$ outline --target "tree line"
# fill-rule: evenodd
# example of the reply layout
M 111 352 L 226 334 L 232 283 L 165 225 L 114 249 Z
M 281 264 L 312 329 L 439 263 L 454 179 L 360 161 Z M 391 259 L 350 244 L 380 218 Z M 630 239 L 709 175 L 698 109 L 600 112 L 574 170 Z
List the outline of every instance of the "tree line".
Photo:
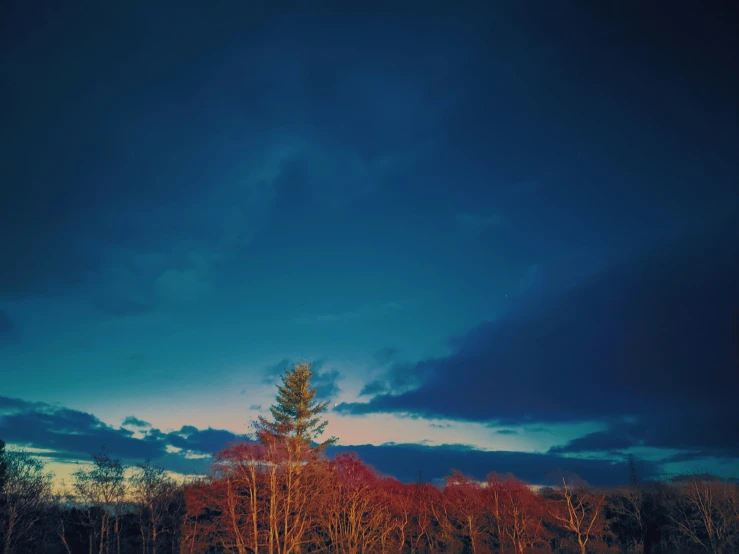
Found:
M 317 401 L 310 364 L 300 363 L 285 372 L 270 419 L 258 418 L 253 439 L 229 446 L 215 456 L 210 476 L 185 483 L 175 482 L 162 468 L 147 462 L 131 469 L 103 449 L 92 455 L 92 464 L 75 472 L 69 488 L 56 492 L 42 462 L 27 453 L 5 450 L 0 440 L 0 551 L 4 554 L 46 553 L 55 554 L 204 554 L 208 553 L 281 554 L 316 552 L 348 554 L 373 553 L 581 553 L 698 553 L 727 554 L 739 551 L 739 485 L 707 476 L 691 476 L 667 482 L 641 482 L 633 471 L 630 486 L 612 489 L 595 489 L 575 479 L 564 479 L 558 487 L 534 488 L 508 475 L 491 474 L 482 482 L 452 471 L 443 484 L 405 483 L 379 474 L 353 454 L 342 453 L 329 460 L 323 451 L 337 439 L 319 440 L 327 423 L 321 418 L 327 403 Z

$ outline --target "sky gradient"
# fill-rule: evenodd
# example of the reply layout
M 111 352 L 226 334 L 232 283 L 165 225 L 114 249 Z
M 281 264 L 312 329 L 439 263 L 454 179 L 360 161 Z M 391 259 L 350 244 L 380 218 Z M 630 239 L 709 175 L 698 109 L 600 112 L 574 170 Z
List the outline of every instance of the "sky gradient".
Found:
M 26 2 L 11 2 L 0 24 L 0 95 L 5 115 L 0 137 L 0 439 L 44 454 L 59 474 L 102 444 L 128 461 L 152 458 L 178 474 L 202 472 L 211 454 L 244 433 L 274 399 L 276 378 L 290 362 L 314 360 L 320 395 L 331 403 L 327 432 L 382 471 L 405 479 L 442 477 L 454 467 L 480 477 L 489 471 L 508 472 L 540 484 L 557 472 L 576 473 L 598 485 L 628 481 L 624 458 L 633 453 L 648 477 L 707 470 L 736 478 L 739 459 L 739 231 L 736 13 L 727 3 L 681 9 L 669 4 L 586 3 L 298 3 L 290 9 L 258 7 L 258 3 L 143 3 L 32 8 Z

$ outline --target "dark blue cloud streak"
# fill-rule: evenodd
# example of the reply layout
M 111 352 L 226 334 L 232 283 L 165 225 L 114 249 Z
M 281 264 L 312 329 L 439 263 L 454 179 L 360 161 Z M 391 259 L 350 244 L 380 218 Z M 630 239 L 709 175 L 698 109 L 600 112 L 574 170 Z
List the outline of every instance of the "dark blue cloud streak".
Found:
M 739 233 L 730 219 L 725 225 L 641 259 L 620 264 L 554 297 L 544 298 L 493 323 L 486 323 L 453 342 L 454 352 L 447 357 L 425 360 L 403 374 L 427 376 L 419 386 L 399 394 L 378 394 L 366 403 L 340 404 L 337 411 L 352 414 L 388 412 L 474 421 L 496 421 L 507 423 L 586 421 L 597 420 L 613 424 L 613 430 L 573 442 L 570 452 L 587 442 L 596 450 L 640 446 L 722 449 L 739 443 L 739 407 L 735 399 L 739 362 L 737 315 L 739 311 Z M 637 418 L 637 425 L 618 425 L 625 418 Z M 389 380 L 394 382 L 398 367 L 390 373 Z
M 145 426 L 134 415 L 126 418 L 127 423 L 139 427 L 144 434 L 143 438 L 135 438 L 132 431 L 107 425 L 91 414 L 58 406 L 0 397 L 0 437 L 13 445 L 51 450 L 42 456 L 62 462 L 72 462 L 86 458 L 102 446 L 112 455 L 133 463 L 149 459 L 169 470 L 189 474 L 206 474 L 211 460 L 210 455 L 232 444 L 245 439 L 229 431 L 211 428 L 200 430 L 192 426 L 183 426 L 179 431 L 167 432 Z M 578 475 L 592 484 L 607 485 L 626 482 L 629 468 L 621 461 L 591 460 L 560 456 L 553 453 L 491 452 L 460 445 L 427 446 L 418 444 L 387 444 L 378 446 L 366 445 L 331 447 L 327 455 L 349 451 L 356 452 L 379 471 L 406 481 L 414 481 L 420 469 L 427 479 L 441 479 L 455 469 L 482 480 L 489 472 L 511 473 L 530 483 L 547 484 L 559 472 Z M 657 464 L 645 463 L 646 477 L 657 477 L 659 470 Z M 179 452 L 168 452 L 168 446 L 183 450 Z M 196 459 L 187 454 L 198 454 Z

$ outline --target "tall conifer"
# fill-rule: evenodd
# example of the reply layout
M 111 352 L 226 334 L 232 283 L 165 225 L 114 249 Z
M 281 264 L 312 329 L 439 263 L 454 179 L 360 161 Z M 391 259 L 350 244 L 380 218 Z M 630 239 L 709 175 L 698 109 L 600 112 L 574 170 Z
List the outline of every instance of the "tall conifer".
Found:
M 257 424 L 258 434 L 263 441 L 266 437 L 286 438 L 294 439 L 306 446 L 316 443 L 323 432 L 328 422 L 319 417 L 325 411 L 329 403 L 316 400 L 317 389 L 309 384 L 312 374 L 312 363 L 301 362 L 288 369 L 282 377 L 282 385 L 278 385 L 278 394 L 276 398 L 276 403 L 270 409 L 274 421 L 269 421 L 260 415 Z M 317 444 L 316 448 L 321 450 L 337 441 L 336 437 L 332 437 L 322 442 Z

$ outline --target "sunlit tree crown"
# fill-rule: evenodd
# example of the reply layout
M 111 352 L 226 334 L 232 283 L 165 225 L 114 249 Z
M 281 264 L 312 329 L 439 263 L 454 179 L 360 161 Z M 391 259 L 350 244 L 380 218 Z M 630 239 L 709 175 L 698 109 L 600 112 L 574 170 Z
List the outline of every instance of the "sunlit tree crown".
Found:
M 257 426 L 259 433 L 262 437 L 266 433 L 272 436 L 293 438 L 307 445 L 317 442 L 317 438 L 322 435 L 328 422 L 319 417 L 326 409 L 329 403 L 316 400 L 317 389 L 311 386 L 310 382 L 312 375 L 312 363 L 301 362 L 288 369 L 282 377 L 282 385 L 278 385 L 278 392 L 275 403 L 270 409 L 274 421 L 269 421 L 260 416 Z M 318 444 L 317 448 L 322 449 L 335 442 L 336 438 L 332 437 Z

